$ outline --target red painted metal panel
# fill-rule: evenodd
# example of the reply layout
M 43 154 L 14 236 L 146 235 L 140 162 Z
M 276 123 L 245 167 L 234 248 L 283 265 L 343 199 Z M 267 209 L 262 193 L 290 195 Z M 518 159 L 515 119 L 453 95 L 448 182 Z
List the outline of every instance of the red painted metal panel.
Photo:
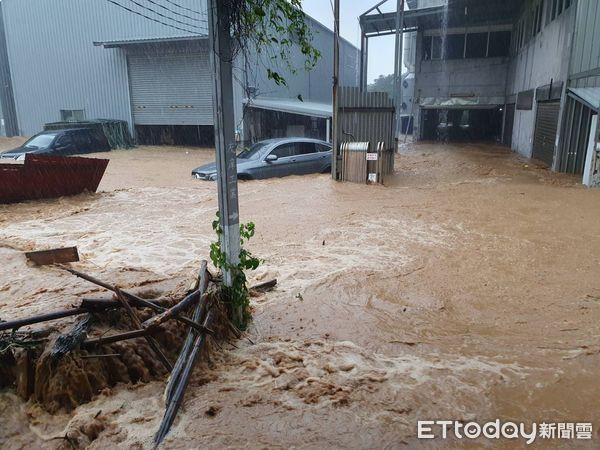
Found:
M 106 159 L 48 156 L 27 154 L 24 164 L 0 164 L 0 203 L 8 203 L 47 198 L 54 198 L 63 196 L 80 194 L 85 191 L 95 192 L 103 176 L 108 163 Z

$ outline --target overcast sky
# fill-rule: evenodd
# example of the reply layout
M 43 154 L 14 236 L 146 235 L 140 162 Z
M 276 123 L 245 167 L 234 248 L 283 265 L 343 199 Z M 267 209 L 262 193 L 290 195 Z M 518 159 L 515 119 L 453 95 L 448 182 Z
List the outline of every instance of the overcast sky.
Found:
M 394 51 L 394 35 L 385 37 L 373 38 L 369 39 L 369 62 L 368 79 L 369 83 L 380 75 L 385 75 L 393 73 Z M 358 17 L 376 4 L 379 0 L 340 0 L 340 30 L 343 37 L 360 49 L 360 27 L 358 21 Z M 303 9 L 308 14 L 331 29 L 333 29 L 333 13 L 330 0 L 302 0 Z M 382 12 L 394 11 L 396 1 L 388 0 L 387 4 L 383 5 Z

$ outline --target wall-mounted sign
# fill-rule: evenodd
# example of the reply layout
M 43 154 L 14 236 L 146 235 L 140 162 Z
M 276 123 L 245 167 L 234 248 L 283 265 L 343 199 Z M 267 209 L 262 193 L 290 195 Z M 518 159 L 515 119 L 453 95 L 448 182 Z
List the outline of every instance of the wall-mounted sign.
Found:
M 366 153 L 366 160 L 369 161 L 377 161 L 378 159 L 378 154 L 376 153 Z

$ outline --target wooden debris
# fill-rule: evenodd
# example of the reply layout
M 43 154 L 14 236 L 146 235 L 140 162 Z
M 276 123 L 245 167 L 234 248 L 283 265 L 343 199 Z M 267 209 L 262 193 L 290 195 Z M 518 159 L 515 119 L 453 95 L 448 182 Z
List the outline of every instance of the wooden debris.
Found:
M 165 391 L 165 396 L 169 402 L 171 399 L 174 388 L 178 382 L 185 362 L 185 360 L 194 341 L 195 333 L 190 329 L 187 335 L 174 368 L 168 381 Z M 210 276 L 210 274 L 207 269 L 207 261 L 202 261 L 197 283 L 198 291 L 204 294 L 207 289 Z M 196 323 L 200 323 L 202 317 L 205 313 L 206 304 L 205 301 L 201 301 L 197 304 L 192 316 L 192 320 Z
M 84 308 L 75 308 L 73 309 L 63 310 L 41 315 L 33 316 L 28 318 L 9 321 L 4 322 L 0 322 L 0 331 L 9 330 L 16 330 L 24 326 L 39 323 L 55 320 L 71 316 L 85 314 L 89 312 L 89 310 Z
M 159 429 L 154 438 L 155 448 L 162 442 L 168 433 L 176 417 L 178 411 L 183 401 L 183 397 L 198 356 L 206 341 L 206 334 L 203 333 L 196 336 L 187 356 L 178 381 L 173 390 L 172 397 L 168 401 L 166 410 L 160 425 Z M 214 317 L 213 311 L 211 309 L 211 305 L 207 305 L 207 313 L 203 325 L 210 328 Z
M 79 258 L 77 247 L 70 247 L 66 248 L 60 248 L 48 250 L 28 252 L 25 253 L 26 258 L 31 261 L 40 266 L 61 263 L 78 262 Z
M 106 309 L 115 308 L 121 308 L 122 306 L 121 302 L 114 298 L 83 298 L 81 301 L 80 308 L 91 310 L 97 310 L 101 311 Z M 161 298 L 153 300 L 148 300 L 152 303 L 161 307 L 166 307 L 171 304 L 172 300 L 167 298 Z M 129 300 L 129 303 L 134 306 L 138 306 L 133 301 Z
M 92 316 L 88 314 L 78 321 L 68 333 L 59 336 L 50 352 L 50 356 L 53 361 L 57 361 L 65 355 L 76 349 L 85 339 L 92 320 Z
M 154 310 L 158 312 L 164 312 L 166 309 L 151 302 L 126 291 L 122 290 L 120 291 L 127 300 L 127 301 L 138 307 L 146 307 Z M 111 291 L 116 292 L 116 287 L 102 281 L 91 276 L 67 267 L 60 266 L 65 270 L 78 277 Z M 205 328 L 186 317 L 182 316 L 175 316 L 175 319 L 180 321 L 185 324 L 194 328 L 199 332 L 206 332 Z
M 119 301 L 127 312 L 131 319 L 134 326 L 139 330 L 143 329 L 142 323 L 137 314 L 132 307 L 125 298 L 122 292 L 119 288 L 115 288 L 115 292 Z M 152 349 L 156 354 L 169 373 L 174 368 L 170 362 L 161 350 L 157 341 L 153 337 L 149 335 L 145 335 L 144 337 Z
M 174 369 L 169 380 L 165 391 L 167 404 L 165 412 L 159 428 L 154 438 L 155 446 L 159 446 L 169 431 L 180 407 L 193 369 L 195 365 L 197 357 L 206 340 L 206 333 L 195 333 L 191 328 L 187 336 Z M 213 315 L 210 310 L 209 299 L 205 294 L 208 288 L 208 273 L 206 269 L 207 265 L 206 261 L 202 261 L 199 279 L 199 289 L 202 301 L 199 302 L 194 311 L 193 316 L 193 320 L 200 325 L 203 316 L 206 316 L 201 325 L 205 328 L 210 328 Z
M 97 338 L 92 338 L 85 341 L 81 344 L 81 348 L 93 348 L 93 347 L 122 341 L 129 340 L 157 333 L 161 331 L 160 329 L 145 329 L 133 331 L 106 336 L 102 336 Z
M 277 279 L 273 279 L 268 281 L 257 284 L 251 287 L 250 288 L 249 290 L 253 291 L 266 292 L 274 288 L 277 284 Z
M 201 296 L 205 297 L 207 294 L 201 294 L 199 289 L 187 296 L 180 302 L 175 305 L 171 308 L 149 319 L 142 324 L 144 328 L 149 328 L 156 327 L 161 325 L 167 321 L 174 318 L 186 310 L 192 305 L 198 301 Z

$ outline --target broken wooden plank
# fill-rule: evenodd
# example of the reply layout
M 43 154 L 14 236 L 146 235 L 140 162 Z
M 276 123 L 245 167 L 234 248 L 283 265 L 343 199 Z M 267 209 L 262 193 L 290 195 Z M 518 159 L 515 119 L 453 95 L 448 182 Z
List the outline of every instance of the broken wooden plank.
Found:
M 168 433 L 175 419 L 179 409 L 183 401 L 184 394 L 199 354 L 206 341 L 206 334 L 203 333 L 196 336 L 187 356 L 184 366 L 171 398 L 168 402 L 165 412 L 158 431 L 154 437 L 155 446 L 157 447 L 164 439 Z M 208 309 L 206 315 L 203 326 L 210 328 L 215 317 L 211 305 L 207 305 Z
M 27 318 L 14 320 L 10 321 L 0 322 L 0 331 L 11 330 L 16 330 L 24 326 L 65 318 L 71 316 L 84 314 L 89 312 L 89 310 L 84 308 L 76 308 L 72 309 L 57 311 L 51 313 L 34 316 Z
M 250 288 L 249 290 L 265 292 L 272 289 L 273 288 L 277 285 L 277 279 L 273 279 L 268 281 L 257 284 L 251 287 Z
M 197 290 L 184 298 L 183 300 L 172 307 L 157 315 L 145 321 L 142 325 L 145 328 L 157 327 L 181 314 L 197 301 L 202 301 L 202 299 L 206 299 L 206 294 L 201 294 L 201 290 Z
M 121 308 L 122 304 L 117 300 L 113 298 L 99 298 L 95 299 L 89 298 L 83 298 L 81 301 L 80 308 L 83 308 L 95 311 L 108 309 L 113 308 Z M 172 300 L 168 298 L 159 298 L 148 301 L 163 308 L 169 306 L 172 302 Z M 145 307 L 142 305 L 138 305 L 134 300 L 130 299 L 128 301 L 132 306 L 139 307 Z
M 125 298 L 123 294 L 119 288 L 115 287 L 115 292 L 119 301 L 120 301 L 125 310 L 126 310 L 132 321 L 134 326 L 138 329 L 143 330 L 142 323 L 137 314 L 132 307 Z M 172 371 L 173 367 L 172 365 L 160 348 L 158 342 L 152 336 L 146 335 L 144 337 L 152 349 L 156 354 L 163 365 L 164 365 L 168 372 Z
M 164 312 L 166 309 L 151 302 L 126 291 L 122 290 L 122 294 L 128 299 L 129 303 L 132 303 L 136 306 L 147 307 L 158 312 Z M 78 277 L 111 291 L 116 292 L 116 287 L 102 281 L 91 276 L 70 268 L 64 266 L 60 266 L 61 268 Z M 194 328 L 201 333 L 206 332 L 206 329 L 189 318 L 182 316 L 176 316 L 175 319 L 183 323 Z
M 170 402 L 175 388 L 179 382 L 182 371 L 189 355 L 189 352 L 193 344 L 196 334 L 190 329 L 187 335 L 174 368 L 170 376 L 165 389 L 165 397 L 169 403 Z M 207 290 L 210 277 L 210 274 L 207 269 L 207 261 L 202 260 L 198 278 L 197 288 L 203 293 Z M 205 313 L 206 307 L 206 302 L 199 301 L 192 315 L 192 320 L 196 323 L 201 323 L 201 320 Z
M 69 247 L 65 248 L 59 248 L 47 250 L 27 252 L 25 254 L 26 258 L 31 261 L 40 266 L 61 263 L 78 262 L 79 258 L 77 247 Z
M 159 327 L 155 329 L 139 330 L 131 331 L 117 334 L 88 339 L 81 344 L 81 348 L 90 348 L 94 347 L 122 341 L 129 340 L 149 335 L 158 333 L 162 331 Z

